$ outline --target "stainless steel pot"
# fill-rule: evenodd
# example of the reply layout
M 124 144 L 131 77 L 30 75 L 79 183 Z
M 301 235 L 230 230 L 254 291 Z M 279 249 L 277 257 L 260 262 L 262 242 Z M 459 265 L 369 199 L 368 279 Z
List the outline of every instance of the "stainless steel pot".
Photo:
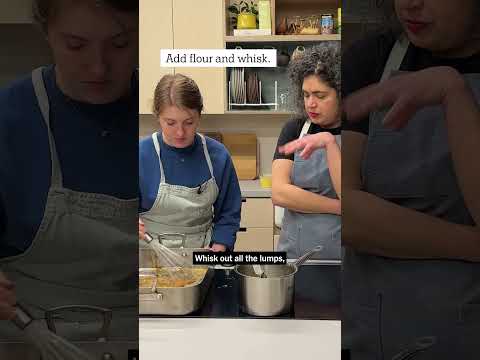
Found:
M 315 253 L 322 250 L 323 246 L 317 246 L 293 263 L 282 265 L 267 265 L 263 266 L 266 277 L 260 277 L 254 270 L 252 265 L 236 265 L 235 272 L 239 275 L 240 287 L 240 303 L 242 311 L 255 316 L 275 316 L 290 312 L 293 305 L 294 295 L 294 277 L 298 270 L 298 267 L 302 264 Z

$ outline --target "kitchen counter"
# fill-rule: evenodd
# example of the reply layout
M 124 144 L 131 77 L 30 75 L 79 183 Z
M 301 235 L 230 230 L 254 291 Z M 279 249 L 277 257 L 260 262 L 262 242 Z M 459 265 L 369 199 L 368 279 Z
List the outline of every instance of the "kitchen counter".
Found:
M 239 320 L 202 318 L 191 319 L 181 318 L 163 318 L 159 319 L 141 318 L 139 322 L 139 346 L 142 360 L 173 359 L 241 360 L 250 359 L 275 360 L 290 360 L 294 359 L 311 360 L 325 359 L 332 360 L 340 360 L 341 336 L 341 327 L 339 321 L 316 321 L 302 320 L 282 321 L 271 319 L 243 319 Z
M 306 319 L 329 320 L 341 320 L 341 293 L 340 264 L 328 264 L 308 263 L 300 267 L 295 277 L 295 286 L 294 305 L 291 313 L 273 317 L 275 319 Z M 239 303 L 239 284 L 236 274 L 233 269 L 215 269 L 214 277 L 203 306 L 198 311 L 188 315 L 183 318 L 251 318 L 264 319 L 264 317 L 256 317 L 242 312 Z M 170 316 L 150 315 L 140 315 L 141 318 L 167 318 Z
M 266 189 L 260 186 L 260 180 L 241 180 L 239 181 L 241 192 L 242 197 L 249 198 L 270 198 L 271 196 L 271 189 Z

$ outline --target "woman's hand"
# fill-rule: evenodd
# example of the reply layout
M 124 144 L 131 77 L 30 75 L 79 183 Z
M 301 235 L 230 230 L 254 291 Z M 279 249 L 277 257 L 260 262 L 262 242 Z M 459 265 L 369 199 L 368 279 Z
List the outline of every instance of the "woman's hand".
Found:
M 0 272 L 0 320 L 8 320 L 12 319 L 15 315 L 15 309 L 16 299 L 14 289 L 14 284 L 5 277 L 3 273 Z
M 330 144 L 335 143 L 335 136 L 328 132 L 321 132 L 315 134 L 307 135 L 299 139 L 290 142 L 280 147 L 279 146 L 279 151 L 284 154 L 288 155 L 293 153 L 298 150 L 302 150 L 299 156 L 306 160 L 310 157 L 314 150 L 326 147 Z
M 433 67 L 423 70 L 394 76 L 383 82 L 372 85 L 356 92 L 347 97 L 343 103 L 344 115 L 348 121 L 354 122 L 366 118 L 372 111 L 390 108 L 384 119 L 384 125 L 389 128 L 396 129 L 402 129 L 420 108 L 428 106 L 445 104 L 453 99 L 456 93 L 460 93 L 467 90 L 468 86 L 462 76 L 454 69 L 450 67 Z
M 142 220 L 139 217 L 139 222 L 138 220 L 139 226 L 139 238 L 140 240 L 144 240 L 145 238 L 145 226 Z
M 210 248 L 211 251 L 216 252 L 225 252 L 226 250 L 226 246 L 222 244 L 214 243 Z

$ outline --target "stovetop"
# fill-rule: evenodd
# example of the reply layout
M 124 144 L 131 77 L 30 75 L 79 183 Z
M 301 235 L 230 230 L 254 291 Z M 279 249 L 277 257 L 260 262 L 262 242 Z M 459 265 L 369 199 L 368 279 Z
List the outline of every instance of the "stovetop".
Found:
M 271 318 L 333 320 L 340 320 L 341 312 L 341 274 L 339 265 L 329 265 L 308 264 L 300 267 L 295 277 L 295 287 L 294 304 L 292 312 L 287 314 L 276 316 Z M 241 311 L 239 302 L 240 294 L 238 276 L 233 269 L 216 269 L 213 280 L 203 305 L 199 310 L 183 317 L 239 318 L 257 318 Z M 141 315 L 141 317 L 172 317 L 159 315 Z

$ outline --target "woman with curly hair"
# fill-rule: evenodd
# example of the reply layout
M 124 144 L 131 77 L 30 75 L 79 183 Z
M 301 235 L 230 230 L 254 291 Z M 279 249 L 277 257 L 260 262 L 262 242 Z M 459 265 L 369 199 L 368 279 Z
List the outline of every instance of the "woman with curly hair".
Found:
M 282 230 L 277 250 L 286 251 L 289 258 L 297 258 L 315 246 L 322 245 L 323 249 L 320 256 L 325 259 L 339 259 L 341 255 L 341 175 L 340 134 L 341 130 L 340 103 L 340 50 L 338 45 L 329 44 L 315 46 L 305 51 L 304 55 L 291 62 L 288 70 L 294 91 L 296 112 L 295 118 L 285 124 L 280 135 L 272 166 L 272 200 L 275 205 L 285 208 L 285 213 L 282 224 Z M 306 158 L 305 153 L 298 151 L 290 154 L 282 147 L 287 143 L 314 134 L 322 143 L 322 147 Z

